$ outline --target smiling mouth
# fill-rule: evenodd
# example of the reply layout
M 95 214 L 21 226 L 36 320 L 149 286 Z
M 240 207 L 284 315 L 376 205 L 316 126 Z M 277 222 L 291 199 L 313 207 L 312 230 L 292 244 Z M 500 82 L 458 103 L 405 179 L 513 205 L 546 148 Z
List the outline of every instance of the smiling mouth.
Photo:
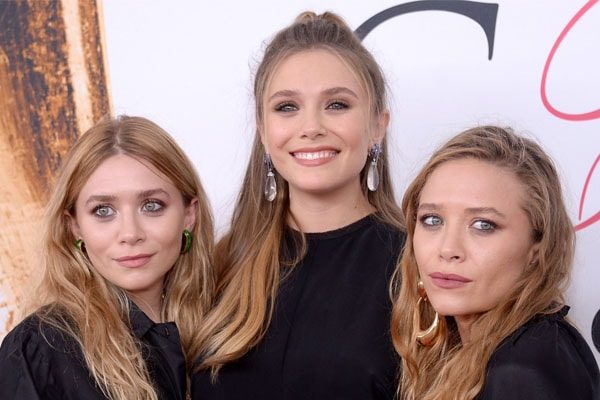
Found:
M 315 160 L 333 158 L 340 152 L 332 150 L 324 150 L 326 151 L 305 152 L 305 151 L 300 152 L 296 152 L 290 153 L 296 158 L 302 160 Z

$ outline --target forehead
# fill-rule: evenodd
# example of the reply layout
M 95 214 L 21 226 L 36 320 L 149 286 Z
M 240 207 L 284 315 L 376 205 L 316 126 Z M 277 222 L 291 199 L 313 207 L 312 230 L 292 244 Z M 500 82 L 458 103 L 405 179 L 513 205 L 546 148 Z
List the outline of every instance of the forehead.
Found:
M 301 91 L 307 89 L 325 89 L 333 87 L 348 87 L 364 96 L 364 89 L 356 72 L 352 68 L 350 63 L 334 52 L 326 49 L 311 49 L 287 56 L 276 65 L 266 91 L 267 95 L 280 90 L 289 89 Z
M 434 170 L 427 179 L 420 196 L 420 203 L 430 203 L 452 205 L 468 207 L 493 207 L 507 212 L 511 210 L 516 211 L 521 209 L 525 198 L 525 188 L 517 176 L 511 171 L 506 168 L 487 162 L 474 159 L 463 159 L 444 162 Z
M 178 191 L 171 180 L 159 171 L 147 161 L 142 161 L 124 154 L 119 154 L 110 157 L 103 161 L 93 172 L 83 186 L 81 191 L 78 197 L 86 197 L 90 195 L 99 193 L 106 194 L 113 194 L 142 191 L 152 189 L 161 188 L 168 191 Z

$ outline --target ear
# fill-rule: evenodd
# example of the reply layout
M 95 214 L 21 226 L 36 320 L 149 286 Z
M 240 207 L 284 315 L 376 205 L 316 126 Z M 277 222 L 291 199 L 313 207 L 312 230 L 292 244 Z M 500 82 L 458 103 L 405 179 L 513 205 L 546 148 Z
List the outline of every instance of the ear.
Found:
M 77 221 L 76 217 L 72 215 L 68 211 L 64 211 L 64 213 L 63 214 L 75 239 L 77 239 L 81 238 L 81 230 Z
M 264 150 L 266 154 L 270 154 L 269 152 L 269 148 L 268 143 L 266 137 L 265 131 L 262 124 L 261 123 L 257 123 L 257 135 L 259 135 L 260 140 L 264 148 Z
M 375 118 L 373 130 L 373 134 L 371 140 L 372 140 L 372 144 L 377 143 L 381 143 L 384 138 L 386 134 L 390 119 L 390 115 L 389 110 L 384 110 L 380 115 Z
M 537 263 L 539 259 L 539 252 L 541 244 L 540 242 L 537 242 L 533 243 L 528 253 L 528 266 L 537 264 Z
M 185 229 L 192 231 L 196 223 L 197 214 L 199 205 L 197 198 L 193 198 L 190 202 L 186 207 L 184 213 L 184 225 Z

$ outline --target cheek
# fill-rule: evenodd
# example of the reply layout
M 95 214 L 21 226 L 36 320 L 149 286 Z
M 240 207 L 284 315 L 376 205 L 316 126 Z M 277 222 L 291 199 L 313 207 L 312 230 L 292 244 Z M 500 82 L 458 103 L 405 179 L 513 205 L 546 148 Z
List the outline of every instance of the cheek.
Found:
M 434 248 L 432 238 L 429 238 L 423 230 L 416 226 L 413 238 L 413 250 L 415 259 L 420 273 L 426 270 L 431 258 L 435 256 Z

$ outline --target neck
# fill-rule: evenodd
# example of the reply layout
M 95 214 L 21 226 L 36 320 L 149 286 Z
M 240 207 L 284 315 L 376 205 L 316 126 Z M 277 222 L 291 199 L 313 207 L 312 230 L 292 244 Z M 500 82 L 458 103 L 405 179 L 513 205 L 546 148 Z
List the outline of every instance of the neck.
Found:
M 324 193 L 310 193 L 297 191 L 290 187 L 290 212 L 293 217 L 288 221 L 289 225 L 304 232 L 308 233 L 325 232 L 341 228 L 354 222 L 362 218 L 375 211 L 375 208 L 371 205 L 363 194 L 360 187 L 360 183 L 357 179 L 356 184 L 341 190 Z
M 466 315 L 462 316 L 454 316 L 460 337 L 463 344 L 470 342 L 471 331 L 471 327 L 475 317 L 474 315 Z
M 142 293 L 138 292 L 127 292 L 130 298 L 144 313 L 149 318 L 154 322 L 158 323 L 162 322 L 161 314 L 162 304 L 162 287 L 159 292 L 155 293 L 151 293 L 145 292 Z

